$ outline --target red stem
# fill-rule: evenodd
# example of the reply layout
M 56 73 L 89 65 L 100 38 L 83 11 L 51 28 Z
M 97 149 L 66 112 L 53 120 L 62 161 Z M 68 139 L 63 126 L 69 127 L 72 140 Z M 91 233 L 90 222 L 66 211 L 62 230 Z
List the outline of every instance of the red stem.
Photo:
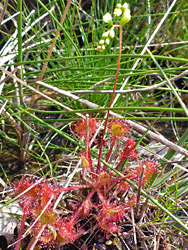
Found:
M 29 243 L 26 249 L 27 250 L 36 249 L 33 247 L 35 247 L 37 243 L 39 238 L 44 230 L 46 226 L 47 225 L 43 225 L 42 227 L 41 225 L 41 228 L 39 232 L 34 236 L 33 237 Z
M 114 97 L 117 84 L 117 81 L 119 72 L 121 56 L 121 51 L 122 35 L 122 31 L 121 26 L 118 26 L 119 30 L 119 50 L 118 63 L 116 73 L 115 83 L 114 84 L 113 91 L 110 102 L 109 107 L 110 108 L 112 104 Z M 103 132 L 100 145 L 99 150 L 98 164 L 97 169 L 97 173 L 101 172 L 100 171 L 100 167 L 101 163 L 100 164 L 100 159 L 102 155 L 102 150 L 104 138 L 105 132 L 106 132 L 107 124 L 109 116 L 110 110 L 108 110 L 107 113 L 105 121 L 104 129 Z M 104 171 L 105 167 L 105 165 L 103 165 L 103 170 L 101 171 Z
M 118 164 L 115 168 L 117 170 L 119 168 L 123 161 L 127 159 L 128 158 L 122 158 Z
M 25 208 L 22 216 L 22 220 L 20 229 L 17 242 L 15 249 L 15 250 L 19 250 L 21 242 L 24 229 L 25 221 L 26 221 L 27 213 L 26 214 L 27 207 L 26 210 Z
M 82 210 L 87 199 L 91 199 L 91 198 L 95 192 L 95 190 L 94 190 L 90 192 L 86 198 L 82 203 L 78 209 L 75 214 L 74 214 L 69 222 L 71 225 L 73 224 L 76 219 L 77 219 L 80 214 L 80 213 Z
M 99 198 L 101 201 L 104 207 L 105 205 L 106 207 L 106 200 L 102 194 L 101 193 L 99 189 L 97 189 L 97 193 L 99 197 Z
M 116 137 L 115 136 L 112 138 L 112 142 L 108 153 L 106 157 L 106 160 L 104 161 L 108 162 L 110 156 L 113 148 L 116 141 Z
M 53 193 L 56 193 L 65 192 L 77 189 L 86 188 L 91 188 L 91 186 L 89 185 L 79 185 L 75 186 L 71 186 L 66 188 L 62 187 L 60 187 L 54 190 Z

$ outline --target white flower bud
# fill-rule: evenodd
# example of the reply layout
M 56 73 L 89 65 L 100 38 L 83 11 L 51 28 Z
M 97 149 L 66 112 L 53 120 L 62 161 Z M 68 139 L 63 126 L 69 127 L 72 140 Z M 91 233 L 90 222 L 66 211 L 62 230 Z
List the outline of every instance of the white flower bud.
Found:
M 107 23 L 112 26 L 113 24 L 112 17 L 110 13 L 106 13 L 103 17 L 103 21 Z
M 105 41 L 104 40 L 100 40 L 99 43 L 101 45 L 103 45 Z
M 103 37 L 104 39 L 108 37 L 109 33 L 109 31 L 106 31 L 108 32 L 104 32 L 102 35 L 102 39 Z
M 103 52 L 102 51 L 101 45 L 98 45 L 97 47 L 97 51 L 99 52 Z
M 108 45 L 109 45 L 110 41 L 110 39 L 108 38 L 105 39 L 105 44 Z
M 116 8 L 121 8 L 122 6 L 119 2 L 116 6 Z
M 119 8 L 115 8 L 113 14 L 115 17 L 120 16 L 121 16 L 122 12 L 123 11 Z
M 105 45 L 98 45 L 97 47 L 97 51 L 99 52 L 103 52 L 101 51 L 105 50 Z
M 130 13 L 130 9 L 125 9 L 120 20 L 119 25 L 121 26 L 125 24 L 130 21 L 131 17 Z
M 101 48 L 103 50 L 105 50 L 105 45 L 102 45 Z
M 114 29 L 112 27 L 109 31 L 109 36 L 110 38 L 114 38 L 115 34 Z
M 126 2 L 122 5 L 121 9 L 124 10 L 129 8 L 128 2 L 127 4 Z

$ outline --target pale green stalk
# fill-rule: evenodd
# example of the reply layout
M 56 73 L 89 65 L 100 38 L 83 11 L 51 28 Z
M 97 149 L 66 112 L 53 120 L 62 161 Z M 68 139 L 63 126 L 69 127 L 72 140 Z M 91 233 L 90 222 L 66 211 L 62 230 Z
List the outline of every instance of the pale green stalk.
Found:
M 18 40 L 18 59 L 19 65 L 22 61 L 22 0 L 18 0 L 17 3 L 17 10 L 19 13 L 17 16 L 17 22 L 18 36 L 17 34 Z

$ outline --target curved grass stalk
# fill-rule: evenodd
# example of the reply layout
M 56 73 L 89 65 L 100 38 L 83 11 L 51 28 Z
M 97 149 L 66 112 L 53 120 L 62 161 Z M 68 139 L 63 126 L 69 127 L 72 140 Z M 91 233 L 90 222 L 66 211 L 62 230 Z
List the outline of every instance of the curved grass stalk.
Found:
M 24 65 L 28 64 L 30 65 L 35 64 L 36 66 L 36 63 L 41 64 L 45 62 L 59 62 L 75 60 L 90 59 L 103 59 L 114 58 L 118 58 L 119 56 L 119 54 L 107 54 L 105 55 L 97 55 L 73 56 L 60 58 L 42 59 L 44 60 L 27 61 L 21 62 L 20 65 Z M 171 57 L 165 56 L 157 55 L 154 57 L 158 60 L 164 60 L 173 62 L 180 62 L 184 64 L 188 63 L 188 59 L 184 58 L 175 57 Z M 122 60 L 124 58 L 134 58 L 149 59 L 150 57 L 150 55 L 144 54 L 145 55 L 137 54 L 133 54 L 129 53 L 131 54 L 122 54 L 121 56 Z M 9 64 L 4 64 L 2 65 L 3 67 L 13 65 L 19 65 L 16 63 L 11 63 Z
M 60 110 L 56 111 L 50 111 L 34 109 L 30 109 L 30 110 L 36 112 L 34 113 L 59 114 L 69 114 L 73 113 L 74 114 L 80 112 L 87 113 L 96 112 L 100 112 L 108 110 L 113 111 L 121 111 L 125 110 L 130 111 L 146 111 L 163 112 L 171 112 L 182 113 L 185 111 L 181 108 L 169 108 L 161 106 L 157 107 L 148 107 L 150 106 L 144 107 L 137 106 L 131 107 L 133 106 L 129 106 L 125 107 L 108 107 L 102 108 L 104 107 L 99 108 L 87 109 L 77 109 L 69 111 Z M 18 113 L 14 113 L 12 115 L 16 114 Z M 0 120 L 2 119 L 1 117 Z

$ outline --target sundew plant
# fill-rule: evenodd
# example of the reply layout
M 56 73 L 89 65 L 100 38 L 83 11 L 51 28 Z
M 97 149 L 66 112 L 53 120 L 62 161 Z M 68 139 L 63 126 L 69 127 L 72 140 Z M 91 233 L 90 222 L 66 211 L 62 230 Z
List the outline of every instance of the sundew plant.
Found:
M 27 249 L 31 249 L 37 242 L 44 247 L 56 248 L 73 243 L 94 228 L 104 233 L 106 240 L 109 236 L 118 234 L 125 230 L 124 224 L 129 221 L 132 211 L 136 209 L 138 219 L 142 210 L 138 208 L 143 201 L 143 196 L 136 192 L 134 185 L 140 189 L 142 188 L 149 187 L 151 179 L 160 170 L 160 165 L 153 159 L 139 160 L 136 149 L 136 141 L 131 136 L 131 130 L 130 126 L 125 120 L 117 119 L 109 121 L 109 111 L 106 117 L 102 135 L 97 135 L 97 130 L 102 127 L 102 123 L 86 114 L 86 118 L 76 124 L 71 125 L 74 135 L 85 144 L 85 150 L 80 151 L 82 170 L 82 174 L 75 177 L 74 180 L 77 184 L 73 184 L 68 187 L 64 187 L 54 183 L 46 178 L 42 179 L 35 177 L 29 177 L 25 176 L 19 181 L 13 185 L 14 191 L 14 195 L 19 197 L 18 201 L 23 211 L 22 222 L 15 250 L 19 250 L 21 238 L 23 237 L 25 221 L 29 219 L 28 232 L 32 237 Z M 121 55 L 121 27 L 131 20 L 130 11 L 127 3 L 122 4 L 118 4 L 114 10 L 113 14 L 116 19 L 117 24 L 113 24 L 111 13 L 105 13 L 103 20 L 111 26 L 109 30 L 103 33 L 102 37 L 96 49 L 100 52 L 105 49 L 105 45 L 109 45 L 111 39 L 115 37 L 115 29 L 119 28 L 119 42 L 120 46 L 117 73 L 118 74 Z M 96 153 L 91 149 L 95 143 L 95 152 L 98 148 L 98 160 L 96 161 L 94 157 Z M 110 107 L 113 100 L 117 81 L 116 77 Z M 91 220 L 91 228 L 88 228 L 87 220 Z M 60 194 L 63 194 L 60 200 L 59 201 Z
M 187 249 L 188 224 L 187 200 L 188 184 L 187 171 L 188 143 L 187 79 L 188 70 L 187 49 L 187 4 L 185 0 L 164 1 L 159 4 L 153 0 L 142 2 L 135 0 L 128 3 L 119 0 L 109 1 L 65 0 L 5 1 L 0 2 L 1 11 L 0 16 L 0 47 L 0 69 L 1 73 L 0 88 L 0 167 L 2 171 L 0 178 L 0 185 L 4 187 L 1 193 L 0 217 L 0 238 L 6 241 L 5 248 L 12 250 L 48 250 L 52 249 L 69 250 L 160 250 Z M 7 227 L 3 228 L 4 221 L 9 223 L 9 217 L 11 223 L 15 221 L 17 230 L 12 229 L 7 235 Z M 6 212 L 14 206 L 18 209 L 18 213 Z

